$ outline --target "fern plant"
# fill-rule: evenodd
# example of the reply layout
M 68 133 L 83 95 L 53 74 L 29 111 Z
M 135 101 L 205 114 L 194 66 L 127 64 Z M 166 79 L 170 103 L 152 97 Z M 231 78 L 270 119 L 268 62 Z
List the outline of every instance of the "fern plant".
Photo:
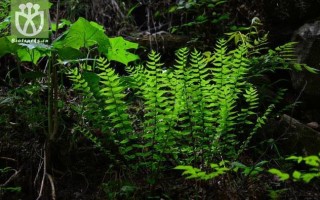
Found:
M 165 130 L 166 142 L 170 143 L 169 147 L 173 148 L 167 152 L 176 152 L 171 156 L 178 158 L 187 156 L 186 162 L 202 162 L 206 160 L 211 160 L 219 154 L 228 155 L 230 158 L 236 156 L 240 146 L 245 149 L 252 136 L 265 121 L 274 106 L 270 106 L 262 117 L 257 118 L 257 123 L 253 124 L 249 119 L 255 116 L 258 106 L 259 100 L 256 89 L 246 80 L 249 69 L 249 63 L 246 57 L 247 49 L 244 44 L 233 51 L 228 52 L 226 46 L 226 40 L 219 40 L 216 50 L 210 63 L 206 59 L 200 52 L 195 50 L 191 53 L 185 48 L 178 50 L 176 54 L 177 58 L 174 68 L 170 71 L 164 71 L 159 64 L 158 77 L 154 74 L 145 72 L 142 79 L 147 80 L 145 86 L 154 92 L 157 84 L 157 90 L 161 101 L 153 99 L 152 103 L 159 102 L 159 109 L 156 113 L 160 116 L 163 130 Z M 239 137 L 236 133 L 248 131 L 251 124 L 252 130 L 246 134 L 248 138 L 240 145 Z M 150 57 L 153 66 L 157 63 L 159 58 L 152 53 Z M 147 83 L 152 80 L 159 80 L 158 84 L 153 81 L 153 84 Z M 135 72 L 133 76 L 135 77 L 141 72 Z M 247 105 L 239 105 L 243 100 Z M 150 133 L 146 133 L 146 138 L 150 138 Z M 157 135 L 161 135 L 165 133 L 158 132 Z M 143 127 L 144 130 L 151 128 Z M 150 96 L 145 96 L 147 100 Z M 165 78 L 170 84 L 166 83 Z M 146 107 L 150 106 L 149 102 Z M 143 81 L 141 87 L 143 89 Z M 176 148 L 174 144 L 178 145 Z
M 124 92 L 125 88 L 121 81 L 119 76 L 109 66 L 108 60 L 101 58 L 97 60 L 97 67 L 100 71 L 98 74 L 94 73 L 91 66 L 80 66 L 81 73 L 78 68 L 70 69 L 68 73 L 70 80 L 74 82 L 74 89 L 81 91 L 83 95 L 82 103 L 83 107 L 80 109 L 76 109 L 86 121 L 91 122 L 94 128 L 99 130 L 107 135 L 107 140 L 117 147 L 122 156 L 130 155 L 126 153 L 130 150 L 122 147 L 128 141 L 128 137 L 132 137 L 132 131 L 131 122 L 127 113 L 127 106 L 124 101 L 125 94 Z M 102 146 L 99 140 L 91 134 L 84 130 L 83 133 L 99 148 Z
M 130 167 L 146 170 L 151 173 L 161 170 L 169 160 L 174 165 L 184 165 L 188 164 L 201 165 L 207 164 L 219 157 L 230 160 L 234 160 L 247 148 L 252 137 L 266 121 L 268 116 L 272 111 L 273 105 L 269 106 L 266 111 L 259 114 L 259 96 L 257 90 L 248 80 L 250 66 L 247 56 L 248 49 L 244 44 L 232 51 L 227 51 L 227 41 L 222 39 L 217 43 L 215 52 L 209 58 L 197 50 L 190 51 L 186 48 L 179 49 L 176 53 L 176 61 L 173 67 L 165 68 L 160 55 L 153 51 L 149 54 L 149 60 L 143 65 L 128 67 L 129 77 L 120 77 L 110 66 L 109 62 L 102 58 L 98 59 L 94 68 L 99 70 L 95 74 L 90 66 L 82 66 L 78 69 L 70 69 L 69 76 L 74 83 L 74 89 L 82 91 L 83 97 L 82 115 L 95 126 L 101 129 L 108 141 L 118 147 L 118 153 L 126 160 L 136 161 Z M 133 108 L 138 105 L 137 111 L 132 112 Z M 102 145 L 91 139 L 98 146 Z M 130 90 L 130 97 L 126 94 Z
M 262 24 L 259 18 L 253 17 L 250 27 L 243 27 L 239 28 L 235 27 L 233 31 L 225 34 L 229 37 L 228 38 L 227 42 L 234 41 L 234 46 L 245 45 L 248 50 L 247 52 L 247 56 L 250 60 L 250 64 L 252 68 L 250 72 L 252 76 L 260 75 L 267 71 L 271 71 L 287 69 L 288 70 L 292 69 L 300 71 L 304 69 L 312 73 L 316 73 L 317 70 L 305 64 L 299 63 L 296 56 L 295 49 L 296 42 L 289 42 L 275 48 L 276 49 L 271 49 L 268 45 L 268 33 L 265 33 L 262 28 Z

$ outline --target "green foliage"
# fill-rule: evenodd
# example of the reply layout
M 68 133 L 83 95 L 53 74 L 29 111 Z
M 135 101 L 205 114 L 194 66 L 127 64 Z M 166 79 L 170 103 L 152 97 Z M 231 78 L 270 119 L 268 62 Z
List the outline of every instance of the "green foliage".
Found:
M 139 59 L 139 57 L 135 54 L 128 52 L 129 49 L 137 49 L 139 44 L 131 42 L 125 40 L 121 37 L 116 37 L 114 38 L 110 38 L 110 44 L 111 48 L 109 50 L 108 48 L 107 57 L 110 60 L 112 60 L 128 65 L 129 62 L 134 61 Z
M 290 178 L 290 175 L 286 173 L 284 173 L 277 169 L 272 169 L 268 170 L 268 172 L 275 175 L 279 177 L 279 180 L 283 180 L 282 181 L 286 180 Z
M 66 19 L 61 19 L 60 21 L 62 22 L 58 23 L 58 28 L 56 23 L 52 23 L 51 25 L 51 29 L 54 33 L 55 32 L 58 30 L 62 29 L 67 26 L 68 27 L 70 27 L 72 24 L 72 22 Z
M 180 0 L 170 7 L 167 12 L 173 15 L 183 16 L 184 19 L 181 24 L 171 27 L 170 32 L 174 33 L 179 32 L 188 31 L 192 27 L 202 28 L 214 25 L 221 23 L 229 18 L 229 13 L 224 13 L 220 10 L 222 10 L 222 6 L 228 2 L 227 0 Z
M 274 168 L 269 170 L 270 173 L 275 175 L 279 177 L 279 180 L 284 181 L 289 179 L 289 178 L 295 181 L 302 181 L 306 183 L 309 183 L 312 179 L 320 177 L 320 173 L 319 169 L 320 165 L 320 160 L 319 156 L 315 155 L 310 155 L 312 156 L 301 157 L 303 156 L 291 156 L 285 159 L 295 162 L 299 164 L 304 163 L 307 167 L 308 165 L 309 169 L 302 171 L 294 170 L 290 177 L 290 174 L 286 173 L 283 172 L 278 169 L 274 169 Z
M 5 192 L 16 193 L 20 193 L 22 189 L 21 187 L 0 187 L 0 192 Z
M 208 180 L 213 179 L 219 176 L 224 174 L 231 169 L 225 166 L 228 162 L 229 161 L 221 161 L 220 163 L 216 164 L 215 163 L 211 164 L 210 165 L 210 166 L 213 171 L 214 172 L 207 173 L 197 168 L 195 168 L 191 166 L 178 166 L 173 169 L 182 170 L 184 170 L 185 171 L 181 174 L 183 175 L 187 175 L 186 179 L 191 179 Z
M 70 69 L 68 74 L 74 85 L 74 89 L 81 91 L 83 98 L 82 116 L 96 127 L 102 130 L 107 140 L 118 146 L 120 154 L 127 159 L 135 159 L 138 163 L 130 167 L 149 169 L 154 172 L 162 168 L 168 159 L 175 163 L 183 164 L 198 163 L 205 163 L 222 155 L 228 159 L 234 159 L 246 149 L 253 136 L 266 121 L 273 108 L 273 104 L 258 118 L 259 100 L 257 89 L 248 81 L 249 61 L 247 57 L 247 48 L 243 45 L 231 51 L 227 51 L 226 40 L 219 40 L 214 53 L 206 58 L 201 52 L 194 50 L 190 53 L 187 48 L 179 49 L 176 53 L 176 62 L 174 67 L 166 69 L 161 61 L 160 55 L 153 51 L 149 54 L 149 59 L 146 64 L 128 68 L 129 77 L 121 77 L 115 73 L 108 62 L 101 58 L 96 61 L 96 66 L 86 66 Z M 130 98 L 125 95 L 128 87 L 135 102 L 126 101 Z M 136 101 L 142 102 L 135 112 L 130 111 L 135 105 Z M 92 69 L 99 70 L 95 73 Z
M 246 46 L 248 50 L 247 54 L 250 59 L 252 70 L 249 71 L 253 76 L 256 74 L 260 75 L 266 71 L 271 71 L 273 72 L 278 69 L 291 69 L 302 72 L 303 68 L 312 73 L 317 73 L 318 70 L 311 67 L 305 64 L 298 63 L 296 54 L 295 53 L 295 48 L 296 42 L 289 42 L 283 45 L 279 46 L 274 49 L 270 49 L 268 46 L 268 34 L 262 30 L 262 23 L 258 17 L 253 18 L 250 26 L 246 27 L 237 27 L 235 26 L 231 27 L 232 32 L 225 33 L 228 37 L 228 42 L 232 42 L 237 46 L 241 44 Z
M 232 165 L 232 170 L 236 172 L 241 171 L 242 174 L 246 176 L 256 176 L 262 172 L 264 171 L 264 170 L 263 166 L 269 162 L 267 161 L 261 161 L 256 164 L 251 166 L 247 166 L 239 162 L 233 162 Z
M 254 50 L 255 49 L 260 49 L 263 47 L 265 48 L 266 43 L 267 45 L 267 37 L 268 35 L 264 33 L 261 29 L 262 24 L 259 18 L 256 17 L 252 19 L 251 24 L 250 26 L 246 27 L 239 27 L 235 26 L 231 27 L 232 32 L 226 33 L 225 33 L 228 37 L 228 42 L 233 41 L 235 45 L 244 44 L 249 48 Z
M 65 31 L 62 35 L 55 40 L 51 46 L 40 44 L 34 44 L 12 43 L 13 36 L 0 37 L 0 57 L 1 57 L 7 54 L 12 54 L 17 56 L 21 62 L 32 62 L 36 65 L 41 57 L 51 57 L 53 53 L 57 53 L 61 61 L 66 62 L 71 60 L 87 58 L 83 55 L 89 56 L 93 47 L 97 47 L 99 52 L 105 55 L 110 60 L 114 60 L 126 65 L 130 62 L 140 58 L 136 55 L 127 51 L 129 49 L 137 49 L 139 45 L 125 40 L 121 37 L 113 38 L 109 39 L 105 32 L 104 27 L 94 22 L 90 22 L 81 17 L 77 21 L 70 25 L 70 28 Z M 69 22 L 64 20 L 63 23 L 69 25 Z
M 262 161 L 252 166 L 247 166 L 239 162 L 231 162 L 227 160 L 223 160 L 218 163 L 219 164 L 213 163 L 210 164 L 210 171 L 213 171 L 208 173 L 201 169 L 190 166 L 185 166 L 181 165 L 173 168 L 177 170 L 181 170 L 185 171 L 181 174 L 187 176 L 186 179 L 190 179 L 203 180 L 207 181 L 216 178 L 229 172 L 238 172 L 240 171 L 243 175 L 248 176 L 256 176 L 265 170 L 262 166 L 269 162 L 265 161 Z
M 138 188 L 134 186 L 129 183 L 124 183 L 116 181 L 109 181 L 106 183 L 102 184 L 102 189 L 105 193 L 106 194 L 108 199 L 131 199 L 134 197 L 131 195 L 134 195 L 137 189 Z
M 8 0 L 4 0 L 0 2 L 0 37 L 8 35 L 8 26 L 10 23 L 9 12 L 10 1 Z
M 107 140 L 115 143 L 119 147 L 119 151 L 122 151 L 123 157 L 128 155 L 129 148 L 120 148 L 128 142 L 129 137 L 132 132 L 131 122 L 127 113 L 127 106 L 123 100 L 126 95 L 124 94 L 125 88 L 119 76 L 115 73 L 113 69 L 109 67 L 109 63 L 104 59 L 101 58 L 97 60 L 97 68 L 100 72 L 97 74 L 92 72 L 92 68 L 88 66 L 81 66 L 82 73 L 76 68 L 70 69 L 68 73 L 69 78 L 74 82 L 74 89 L 81 91 L 83 95 L 83 99 L 82 101 L 83 107 L 80 109 L 74 107 L 77 112 L 85 119 L 91 122 L 94 128 L 100 130 L 108 135 Z M 99 149 L 103 148 L 99 140 L 87 131 L 82 131 Z
M 7 54 L 16 53 L 18 48 L 18 45 L 12 43 L 10 38 L 8 37 L 1 37 L 0 40 L 1 47 L 0 48 L 0 57 L 1 57 Z
M 126 65 L 131 61 L 138 59 L 138 56 L 126 51 L 129 49 L 137 49 L 137 44 L 129 42 L 120 37 L 112 39 L 108 38 L 103 27 L 94 22 L 90 22 L 80 17 L 75 23 L 71 24 L 67 21 L 63 19 L 63 23 L 69 26 L 67 30 L 50 45 L 32 43 L 28 44 L 12 42 L 13 36 L 5 36 L 0 38 L 0 57 L 11 54 L 18 58 L 17 69 L 22 92 L 17 96 L 22 96 L 21 101 L 28 99 L 15 108 L 19 114 L 21 123 L 26 123 L 31 130 L 36 132 L 44 132 L 49 140 L 53 141 L 59 131 L 60 125 L 59 113 L 63 107 L 63 102 L 58 98 L 63 88 L 59 86 L 59 81 L 63 81 L 58 74 L 67 70 L 61 67 L 83 59 L 89 62 L 91 56 L 96 56 L 98 53 Z M 120 115 L 113 115 L 112 111 L 109 107 L 114 107 L 120 111 L 123 107 L 120 101 L 122 97 L 116 93 L 114 96 L 114 102 L 109 102 L 104 109 L 100 109 L 101 103 L 101 96 L 107 96 L 111 94 L 106 89 L 116 90 L 119 93 L 119 86 L 115 85 L 115 79 L 116 75 L 113 76 L 108 68 L 106 71 L 98 75 L 89 71 L 81 75 L 75 70 L 71 71 L 74 80 L 80 81 L 78 88 L 83 90 L 86 94 L 84 100 L 85 108 L 76 109 L 80 114 L 84 110 L 87 118 L 97 127 L 104 131 L 105 127 L 116 126 L 112 129 L 121 131 L 108 132 L 109 134 L 116 133 L 120 136 L 128 125 L 121 121 L 126 117 L 120 112 L 115 112 Z M 81 129 L 84 134 L 95 143 L 96 147 L 101 147 L 102 143 L 91 134 Z M 20 67 L 22 62 L 30 62 L 31 66 L 24 69 Z M 39 59 L 47 61 L 46 67 L 39 67 Z M 125 143 L 126 137 L 113 138 L 120 143 Z M 105 90 L 100 90 L 98 85 L 100 78 L 102 84 L 105 84 Z M 48 93 L 46 101 L 40 97 L 46 89 Z M 91 98 L 95 98 L 99 101 L 92 104 Z M 28 93 L 31 99 L 25 98 L 24 93 Z M 110 123 L 105 123 L 106 119 L 110 119 Z M 97 68 L 103 68 L 103 64 Z M 124 151 L 122 148 L 117 151 Z M 37 130 L 42 127 L 42 131 Z M 23 87 L 24 83 L 28 86 Z M 108 141 L 102 145 L 108 144 Z M 21 110 L 24 113 L 20 114 Z M 30 106 L 33 104 L 37 106 Z M 87 65 L 82 67 L 88 67 Z
M 0 125 L 4 125 L 1 127 L 11 127 L 11 129 L 15 129 L 12 125 L 16 126 L 16 128 L 20 127 L 24 128 L 28 128 L 34 132 L 41 132 L 45 126 L 45 114 L 46 107 L 42 103 L 41 94 L 44 89 L 41 85 L 37 84 L 29 85 L 18 87 L 20 88 L 15 88 L 7 92 L 5 96 L 0 96 L 0 108 L 2 112 L 0 116 L 7 117 L 2 121 L 3 123 L 0 122 Z M 15 115 L 20 117 L 14 117 Z
M 94 22 L 89 22 L 83 18 L 79 18 L 75 23 L 71 25 L 70 29 L 65 32 L 58 40 L 53 43 L 54 48 L 60 50 L 66 48 L 71 48 L 67 51 L 73 50 L 70 52 L 76 52 L 82 48 L 88 49 L 96 44 L 98 47 L 98 51 L 106 56 L 110 60 L 114 60 L 118 62 L 122 63 L 126 65 L 130 62 L 139 59 L 138 56 L 127 51 L 129 49 L 138 49 L 138 44 L 130 42 L 125 40 L 121 37 L 111 38 L 110 40 L 105 34 L 104 27 Z M 69 53 L 70 57 L 64 58 L 67 60 L 74 59 L 73 54 Z M 64 56 L 65 51 L 59 52 Z
M 63 19 L 63 23 L 71 26 L 63 34 L 54 41 L 52 45 L 39 44 L 31 43 L 32 44 L 16 43 L 12 43 L 13 36 L 0 37 L 0 57 L 10 54 L 15 55 L 19 60 L 17 68 L 21 85 L 27 80 L 32 80 L 32 87 L 40 86 L 49 88 L 48 93 L 48 107 L 47 111 L 48 121 L 48 125 L 52 131 L 52 124 L 58 121 L 57 117 L 58 107 L 58 84 L 58 76 L 57 74 L 61 72 L 58 68 L 60 64 L 69 64 L 80 59 L 89 60 L 89 56 L 94 56 L 98 52 L 94 52 L 95 47 L 101 53 L 113 60 L 126 64 L 139 58 L 134 54 L 127 52 L 128 49 L 136 49 L 139 45 L 127 41 L 120 37 L 116 38 L 110 39 L 105 35 L 103 27 L 94 22 L 90 22 L 80 17 L 75 23 L 71 24 L 67 21 Z M 96 115 L 95 112 L 99 112 L 99 104 L 87 104 L 93 111 L 87 113 L 91 113 L 92 121 L 103 122 L 103 119 L 96 119 L 97 117 L 105 115 Z M 82 79 L 83 83 L 88 80 L 92 80 L 92 75 L 97 81 L 100 77 L 93 73 L 87 73 L 82 76 L 73 77 L 76 79 Z M 25 115 L 38 116 L 42 116 L 31 114 L 37 112 L 46 114 L 45 111 L 41 112 L 37 109 L 43 109 L 40 102 L 38 107 L 31 107 Z M 22 71 L 20 66 L 22 62 L 29 62 L 33 65 L 26 71 Z M 40 59 L 47 59 L 45 70 L 38 66 Z M 89 96 L 90 91 L 84 83 L 79 87 L 87 92 Z M 100 95 L 94 87 L 92 91 L 96 98 Z M 52 121 L 53 112 L 55 112 L 55 122 Z M 57 126 L 55 126 L 55 132 L 57 132 Z M 74 70 L 73 74 L 78 74 Z M 106 76 L 101 75 L 101 79 Z M 91 81 L 89 84 L 96 83 Z M 43 123 L 41 123 L 44 128 L 45 126 Z M 34 120 L 34 117 L 29 118 Z M 48 131 L 51 136 L 53 135 Z M 39 121 L 44 121 L 44 119 Z
M 83 18 L 79 18 L 76 22 L 71 25 L 70 29 L 63 34 L 59 40 L 53 43 L 54 48 L 63 48 L 70 47 L 78 50 L 83 47 L 88 48 L 94 45 L 98 45 L 99 50 L 102 52 L 106 52 L 109 47 L 110 47 L 110 43 L 107 36 L 104 34 L 104 30 L 103 26 L 97 24 L 97 23 L 88 21 Z
M 10 17 L 5 18 L 4 20 L 0 20 L 0 37 L 3 36 L 5 36 L 9 34 L 8 31 L 8 27 L 10 23 Z

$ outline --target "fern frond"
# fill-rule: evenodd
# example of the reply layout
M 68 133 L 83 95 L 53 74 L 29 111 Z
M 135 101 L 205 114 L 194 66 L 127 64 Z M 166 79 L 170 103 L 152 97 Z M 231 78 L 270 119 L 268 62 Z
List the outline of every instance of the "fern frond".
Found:
M 73 88 L 78 91 L 82 92 L 83 98 L 82 103 L 83 101 L 83 107 L 80 109 L 77 108 L 77 111 L 86 118 L 90 121 L 93 122 L 94 127 L 101 129 L 104 133 L 106 131 L 105 127 L 109 125 L 105 121 L 105 119 L 104 114 L 102 109 L 100 109 L 101 105 L 101 102 L 97 93 L 97 86 L 99 90 L 99 87 L 95 84 L 92 83 L 97 81 L 93 81 L 92 79 L 97 78 L 97 76 L 91 77 L 91 80 L 90 78 L 90 72 L 84 72 L 85 76 L 81 74 L 78 68 L 73 68 L 68 71 L 67 74 L 69 78 L 73 83 Z M 99 81 L 99 76 L 98 78 L 98 83 Z
M 219 94 L 220 99 L 219 104 L 219 115 L 217 120 L 218 124 L 216 131 L 215 140 L 217 143 L 222 139 L 226 141 L 232 141 L 235 136 L 232 132 L 233 131 L 235 127 L 236 122 L 235 124 L 236 112 L 234 111 L 235 105 L 236 107 L 236 102 L 233 97 L 232 91 L 231 91 L 230 87 L 226 86 L 225 86 Z M 220 145 L 215 144 L 218 146 Z
M 186 48 L 180 48 L 176 53 L 176 63 L 174 66 L 175 70 L 174 71 L 174 75 L 172 83 L 173 85 L 175 98 L 174 111 L 177 114 L 175 115 L 179 115 L 183 112 L 190 107 L 188 100 L 187 91 L 188 83 L 188 69 L 187 71 L 188 62 L 189 50 Z
M 256 55 L 258 56 L 262 54 L 262 51 L 264 51 L 268 50 L 268 46 L 267 48 L 268 42 L 268 34 L 265 34 L 261 37 L 259 37 L 255 39 L 253 39 L 252 43 L 253 43 L 251 48 L 250 48 L 248 52 L 248 56 L 251 57 Z
M 230 64 L 230 57 L 231 56 L 227 55 L 227 42 L 223 39 L 219 39 L 221 40 L 218 40 L 215 50 L 212 63 L 214 66 L 212 69 L 213 78 L 214 84 L 217 89 L 224 87 L 227 82 L 228 84 L 229 74 L 231 73 Z
M 295 45 L 298 43 L 296 42 L 289 42 L 285 44 L 275 48 L 275 50 L 280 57 L 280 58 L 285 59 L 283 60 L 289 63 L 296 62 L 297 62 L 296 56 L 295 53 Z
M 245 45 L 242 45 L 230 52 L 231 54 L 231 59 L 229 64 L 231 67 L 231 72 L 229 76 L 227 77 L 228 79 L 228 83 L 229 87 L 233 90 L 234 95 L 233 96 L 236 101 L 247 83 L 247 74 L 250 68 L 249 67 L 249 61 L 246 57 L 246 55 L 248 51 Z
M 272 103 L 267 109 L 262 116 L 257 118 L 255 125 L 247 138 L 243 143 L 240 148 L 238 152 L 237 153 L 237 157 L 244 151 L 245 151 L 249 144 L 252 139 L 253 136 L 257 133 L 258 129 L 259 129 L 266 123 L 269 116 L 274 109 L 274 105 Z
M 168 142 L 169 138 L 173 138 L 170 131 L 170 125 L 172 122 L 172 111 L 173 105 L 172 99 L 168 97 L 171 96 L 170 85 L 167 81 L 167 77 L 166 73 L 162 68 L 163 65 L 160 61 L 160 55 L 153 50 L 149 55 L 149 60 L 146 65 L 145 72 L 146 79 L 145 83 L 141 87 L 143 97 L 145 101 L 144 130 L 143 138 L 147 141 L 144 147 L 150 148 L 154 151 L 161 155 L 163 152 L 168 150 L 164 148 L 167 144 L 164 142 Z M 164 159 L 158 156 L 158 162 Z
M 245 108 L 241 108 L 241 113 L 240 111 L 237 118 L 238 124 L 246 124 L 250 125 L 254 123 L 250 120 L 248 118 L 256 114 L 254 111 L 255 110 L 258 108 L 259 100 L 257 89 L 251 86 L 247 89 L 246 89 L 244 94 L 243 95 L 245 100 L 247 104 L 247 107 Z
M 100 94 L 104 99 L 104 111 L 108 112 L 108 116 L 112 123 L 113 128 L 110 127 L 113 133 L 118 134 L 116 138 L 120 140 L 120 143 L 125 144 L 128 140 L 129 136 L 133 133 L 131 122 L 129 116 L 127 112 L 128 109 L 124 99 L 126 95 L 125 92 L 125 87 L 123 86 L 119 76 L 115 72 L 112 68 L 109 67 L 110 63 L 106 59 L 100 58 L 97 60 L 98 68 L 102 71 L 97 75 L 101 78 L 100 82 L 102 85 L 102 89 L 100 89 Z

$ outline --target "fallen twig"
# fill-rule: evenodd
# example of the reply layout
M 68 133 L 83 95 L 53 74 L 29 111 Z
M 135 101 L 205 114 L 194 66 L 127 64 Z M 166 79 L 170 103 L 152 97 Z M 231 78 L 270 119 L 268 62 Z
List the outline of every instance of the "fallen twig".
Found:
M 11 161 L 16 162 L 18 161 L 12 158 L 4 157 L 0 157 L 0 159 Z
M 15 173 L 12 175 L 10 177 L 5 183 L 0 185 L 0 187 L 4 187 L 8 185 L 13 179 L 14 181 L 14 177 L 15 179 L 20 172 L 21 172 L 22 168 L 18 170 L 18 171 L 14 169 L 13 170 Z
M 44 151 L 43 166 L 43 173 L 40 189 L 39 194 L 36 200 L 39 200 L 42 196 L 44 185 L 45 179 L 47 172 L 46 174 L 47 168 L 46 155 L 45 148 L 46 150 L 46 146 L 44 143 Z
M 55 188 L 53 178 L 50 174 L 46 174 L 49 180 L 51 187 L 51 192 L 52 200 L 56 200 Z

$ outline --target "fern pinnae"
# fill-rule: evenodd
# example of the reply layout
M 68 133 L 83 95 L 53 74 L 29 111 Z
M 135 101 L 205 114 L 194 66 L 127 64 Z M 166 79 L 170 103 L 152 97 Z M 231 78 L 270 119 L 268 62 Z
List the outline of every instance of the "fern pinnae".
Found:
M 167 132 L 170 128 L 169 125 L 171 119 L 167 116 L 170 116 L 170 107 L 169 105 L 170 99 L 168 98 L 170 85 L 166 81 L 166 75 L 162 68 L 162 64 L 160 61 L 160 55 L 153 50 L 149 55 L 149 60 L 146 65 L 146 81 L 141 88 L 143 97 L 145 100 L 145 115 L 144 131 L 143 135 L 144 139 L 148 140 L 145 145 L 146 146 L 150 147 L 152 152 L 156 155 L 160 155 L 158 162 L 163 159 L 161 156 L 164 150 L 162 145 L 167 145 L 164 144 L 168 137 Z
M 231 132 L 234 130 L 235 126 L 235 122 L 234 120 L 236 117 L 234 109 L 236 105 L 236 103 L 234 99 L 233 100 L 233 95 L 232 91 L 229 86 L 225 86 L 219 94 L 220 99 L 219 104 L 219 114 L 217 122 L 218 122 L 218 126 L 216 128 L 216 133 L 215 140 L 216 144 L 223 139 L 225 144 L 228 144 L 230 140 L 232 142 L 235 135 Z M 230 145 L 231 148 L 234 145 Z M 217 145 L 218 147 L 221 145 Z
M 212 68 L 213 79 L 215 87 L 218 88 L 218 89 L 223 87 L 228 81 L 227 81 L 229 73 L 230 73 L 230 67 L 229 65 L 230 57 L 231 56 L 227 55 L 227 43 L 224 39 L 220 39 L 217 43 L 212 63 L 215 67 Z
M 254 124 L 248 119 L 251 115 L 252 116 L 257 114 L 254 112 L 258 107 L 259 101 L 258 92 L 256 88 L 252 86 L 251 86 L 247 89 L 246 89 L 244 94 L 243 95 L 244 98 L 247 104 L 247 107 L 241 108 L 241 110 L 238 114 L 237 119 L 237 124 L 240 126 Z
M 113 69 L 109 67 L 110 63 L 105 59 L 99 58 L 97 62 L 98 63 L 98 67 L 102 72 L 98 74 L 101 79 L 100 83 L 104 86 L 100 91 L 101 96 L 105 98 L 104 102 L 105 104 L 105 110 L 109 113 L 108 116 L 111 120 L 116 131 L 121 134 L 117 137 L 120 137 L 120 143 L 126 143 L 129 137 L 132 132 L 131 122 L 127 113 L 127 107 L 123 99 L 125 96 L 124 92 L 125 88 L 121 84 L 119 76 L 115 73 Z
M 274 104 L 271 104 L 267 109 L 262 116 L 257 118 L 255 125 L 249 135 L 247 139 L 243 142 L 238 151 L 236 155 L 236 158 L 238 158 L 240 154 L 244 152 L 248 146 L 253 137 L 257 132 L 267 121 L 268 116 L 269 116 L 274 109 L 275 108 Z
M 105 126 L 101 123 L 105 121 L 105 119 L 103 113 L 99 108 L 101 103 L 96 94 L 95 96 L 95 89 L 92 89 L 92 87 L 89 83 L 80 72 L 78 68 L 76 67 L 77 68 L 70 69 L 67 73 L 69 78 L 73 83 L 73 88 L 83 93 L 83 101 L 82 99 L 83 104 L 81 114 L 85 117 L 92 121 L 95 127 L 100 129 L 105 132 Z
M 231 67 L 230 80 L 230 84 L 229 84 L 233 90 L 234 94 L 234 98 L 237 99 L 239 94 L 243 92 L 241 91 L 244 87 L 246 83 L 246 76 L 249 70 L 249 62 L 247 58 L 246 57 L 247 49 L 244 45 L 240 45 L 238 48 L 231 52 L 232 54 L 232 58 L 230 62 Z
M 202 148 L 202 158 L 206 157 L 205 155 L 210 148 L 202 143 L 206 141 L 207 144 L 210 144 L 210 137 L 214 130 L 213 124 L 214 120 L 213 118 L 214 114 L 213 109 L 214 102 L 212 96 L 214 89 L 210 82 L 210 77 L 209 68 L 207 68 L 207 62 L 202 53 L 195 50 L 190 54 L 190 62 L 192 73 L 196 76 L 194 77 L 195 81 L 193 82 L 194 86 L 193 85 L 194 90 L 193 93 L 195 97 L 193 103 L 198 108 L 194 108 L 200 113 L 194 116 L 196 123 L 195 125 L 201 127 L 200 132 L 198 130 L 196 133 L 200 134 L 201 139 L 200 148 Z
M 185 103 L 187 103 L 185 100 L 186 96 L 187 86 L 187 69 L 189 50 L 186 48 L 180 48 L 176 53 L 176 57 L 177 57 L 175 61 L 176 63 L 174 66 L 175 70 L 174 71 L 174 81 L 175 85 L 174 86 L 175 102 L 174 111 L 176 115 L 180 115 L 183 110 L 185 110 Z
M 187 141 L 189 145 L 193 148 L 192 153 L 193 151 L 193 160 L 195 161 L 197 157 L 196 152 L 197 145 L 196 142 L 196 126 L 194 118 L 194 110 L 193 103 L 194 90 L 195 76 L 192 72 L 189 66 L 189 50 L 186 48 L 181 48 L 176 53 L 177 60 L 176 58 L 175 70 L 174 74 L 176 79 L 175 94 L 175 111 L 176 109 L 179 116 L 178 123 L 178 128 L 182 130 L 180 133 L 181 141 Z M 184 152 L 186 148 L 182 147 L 180 150 Z M 186 138 L 189 134 L 191 138 Z M 191 141 L 188 140 L 191 139 Z
M 132 88 L 133 89 L 137 92 L 136 94 L 141 97 L 141 90 L 139 90 L 145 82 L 146 80 L 145 71 L 145 67 L 144 69 L 143 65 L 138 65 L 136 66 L 128 66 L 126 67 L 126 71 L 130 74 L 129 78 L 131 78 L 129 83 Z

